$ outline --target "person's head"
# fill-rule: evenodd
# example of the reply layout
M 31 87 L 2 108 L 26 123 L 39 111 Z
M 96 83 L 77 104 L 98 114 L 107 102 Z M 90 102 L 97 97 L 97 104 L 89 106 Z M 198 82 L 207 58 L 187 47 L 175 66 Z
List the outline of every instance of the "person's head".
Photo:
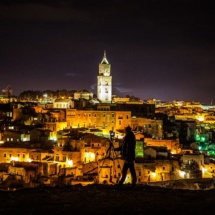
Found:
M 125 130 L 126 132 L 127 133 L 132 131 L 130 130 L 132 130 L 130 126 L 127 126 Z

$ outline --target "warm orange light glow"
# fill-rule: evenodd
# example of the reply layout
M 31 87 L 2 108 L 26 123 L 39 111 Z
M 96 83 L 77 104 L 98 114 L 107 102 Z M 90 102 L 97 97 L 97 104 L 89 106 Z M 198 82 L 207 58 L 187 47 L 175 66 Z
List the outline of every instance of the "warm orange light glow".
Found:
M 57 139 L 56 135 L 54 135 L 50 137 L 50 140 L 57 141 Z
M 19 158 L 17 157 L 12 156 L 10 160 L 11 161 L 19 161 Z
M 203 174 L 208 170 L 206 168 L 202 167 L 202 172 Z
M 32 159 L 28 158 L 27 157 L 27 162 L 32 162 Z
M 92 152 L 85 152 L 85 154 L 86 162 L 90 162 L 95 161 L 95 154 Z
M 71 160 L 67 160 L 67 165 L 70 167 L 74 166 L 73 165 L 73 161 Z
M 154 172 L 152 172 L 152 177 L 155 178 L 156 177 L 156 173 Z
M 184 178 L 185 174 L 185 172 L 183 171 L 179 171 L 179 176 Z
M 204 121 L 204 117 L 202 116 L 197 116 L 197 120 L 202 121 Z

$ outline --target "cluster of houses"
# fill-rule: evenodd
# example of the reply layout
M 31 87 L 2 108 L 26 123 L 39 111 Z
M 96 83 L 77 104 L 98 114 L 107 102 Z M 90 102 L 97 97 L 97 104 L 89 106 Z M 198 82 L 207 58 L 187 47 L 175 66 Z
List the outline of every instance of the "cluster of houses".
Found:
M 196 142 L 193 147 L 184 147 L 180 139 L 180 131 L 175 135 L 168 138 L 164 138 L 164 132 L 168 132 L 174 134 L 174 130 L 165 130 L 165 119 L 157 119 L 164 108 L 158 107 L 152 112 L 154 104 L 145 104 L 151 108 L 146 108 L 149 112 L 139 112 L 139 115 L 144 115 L 149 117 L 134 116 L 133 110 L 134 106 L 129 104 L 126 110 L 121 110 L 117 105 L 113 108 L 109 106 L 96 105 L 96 109 L 79 109 L 64 107 L 66 108 L 55 108 L 49 104 L 49 107 L 43 104 L 24 102 L 14 102 L 6 104 L 1 104 L 0 158 L 0 187 L 4 188 L 22 186 L 27 186 L 34 187 L 43 184 L 51 186 L 62 185 L 70 185 L 78 183 L 86 184 L 95 183 L 115 184 L 120 179 L 123 162 L 120 153 L 113 149 L 123 143 L 124 129 L 128 124 L 132 127 L 136 137 L 136 158 L 135 167 L 138 179 L 138 183 L 149 183 L 191 178 L 213 178 L 215 167 L 212 158 L 206 150 L 199 150 Z M 130 184 L 131 178 L 129 173 L 125 182 Z M 115 135 L 113 139 L 110 139 L 110 131 L 114 131 Z M 192 132 L 187 132 L 187 140 L 193 136 Z M 186 126 L 187 131 L 193 127 Z M 138 115 L 137 107 L 134 115 Z M 160 113 L 156 119 L 156 112 Z M 136 104 L 138 108 L 141 104 Z M 197 128 L 198 124 L 195 118 Z

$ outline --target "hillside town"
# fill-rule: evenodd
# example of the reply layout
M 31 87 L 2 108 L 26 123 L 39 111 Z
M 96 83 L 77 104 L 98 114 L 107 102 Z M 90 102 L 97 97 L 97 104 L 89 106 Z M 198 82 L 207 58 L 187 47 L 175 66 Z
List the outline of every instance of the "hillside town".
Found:
M 120 152 L 114 150 L 121 145 L 125 134 L 125 127 L 131 126 L 136 138 L 136 155 L 135 166 L 138 184 L 150 184 L 157 183 L 164 184 L 172 180 L 213 178 L 215 167 L 214 161 L 215 157 L 215 106 L 202 104 L 196 101 L 179 101 L 165 102 L 154 99 L 144 101 L 133 96 L 119 97 L 112 94 L 112 83 L 111 68 L 105 53 L 100 64 L 97 79 L 97 95 L 87 90 L 74 91 L 42 92 L 25 91 L 18 97 L 14 97 L 10 86 L 3 90 L 0 99 L 0 189 L 14 189 L 28 187 L 69 185 L 80 184 L 85 185 L 97 183 L 102 184 L 115 184 L 120 180 L 123 162 Z M 131 183 L 131 177 L 128 173 L 125 184 Z

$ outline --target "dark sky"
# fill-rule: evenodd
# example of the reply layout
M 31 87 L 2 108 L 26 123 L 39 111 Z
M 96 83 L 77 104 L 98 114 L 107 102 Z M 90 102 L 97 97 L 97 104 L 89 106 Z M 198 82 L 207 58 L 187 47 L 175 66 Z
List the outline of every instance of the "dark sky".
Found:
M 6 0 L 0 4 L 0 85 L 2 89 L 10 85 L 15 95 L 27 90 L 55 90 L 59 89 L 74 90 L 86 89 L 96 93 L 98 66 L 103 57 L 104 50 L 106 50 L 107 58 L 112 67 L 111 72 L 113 79 L 113 93 L 119 96 L 128 95 L 133 95 L 145 100 L 153 98 L 168 101 L 176 100 L 197 101 L 208 104 L 215 101 L 215 7 L 211 5 L 214 1 L 180 0 L 134 0 L 130 1 L 118 0 L 51 0 L 47 1 L 31 0 L 14 1 Z

